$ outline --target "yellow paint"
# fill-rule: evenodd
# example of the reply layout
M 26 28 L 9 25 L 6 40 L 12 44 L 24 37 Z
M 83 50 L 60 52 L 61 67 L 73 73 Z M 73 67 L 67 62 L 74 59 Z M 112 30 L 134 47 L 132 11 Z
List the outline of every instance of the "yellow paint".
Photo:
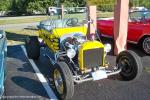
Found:
M 59 41 L 61 37 L 67 34 L 70 34 L 75 32 L 79 33 L 83 33 L 85 36 L 87 32 L 87 28 L 84 26 L 81 27 L 76 27 L 60 28 L 56 28 L 51 31 L 49 31 L 42 29 L 39 30 L 39 36 L 44 39 L 44 40 L 49 48 L 54 52 L 56 52 L 60 49 L 59 46 L 60 45 Z M 101 42 L 95 41 L 88 41 L 84 43 L 83 43 L 81 47 L 79 49 L 79 54 L 78 59 L 80 68 L 83 72 L 85 70 L 85 66 L 83 64 L 83 51 L 86 50 L 97 48 L 104 48 L 104 46 Z M 104 65 L 104 58 L 103 60 L 103 67 Z
M 59 38 L 63 36 L 64 35 L 69 34 L 75 32 L 80 32 L 84 34 L 85 36 L 87 32 L 87 28 L 84 26 L 81 27 L 73 27 L 63 28 L 59 28 L 53 29 L 53 34 L 55 34 L 55 36 L 59 37 Z
M 79 63 L 80 68 L 83 72 L 85 70 L 85 66 L 83 64 L 83 51 L 86 50 L 98 48 L 104 48 L 104 46 L 101 42 L 95 41 L 88 41 L 83 44 L 82 45 L 79 49 L 78 61 Z M 103 66 L 104 64 L 104 58 L 103 60 Z M 103 55 L 103 57 L 104 57 L 104 56 Z
M 56 28 L 51 31 L 48 31 L 44 29 L 40 29 L 39 32 L 39 37 L 43 39 L 44 39 L 45 42 L 49 48 L 53 50 L 53 52 L 57 52 L 60 48 L 59 47 L 59 39 L 63 36 L 67 34 L 74 33 L 75 32 L 79 33 L 83 33 L 85 36 L 87 32 L 87 28 L 85 26 L 81 26 L 79 27 L 75 27 L 61 28 Z

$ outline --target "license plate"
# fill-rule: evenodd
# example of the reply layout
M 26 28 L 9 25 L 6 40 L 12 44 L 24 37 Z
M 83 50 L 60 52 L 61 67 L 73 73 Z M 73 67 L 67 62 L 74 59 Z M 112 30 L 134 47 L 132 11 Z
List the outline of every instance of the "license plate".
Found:
M 93 72 L 92 71 L 92 76 L 94 81 L 102 79 L 107 78 L 107 76 L 106 71 L 100 70 L 99 71 Z

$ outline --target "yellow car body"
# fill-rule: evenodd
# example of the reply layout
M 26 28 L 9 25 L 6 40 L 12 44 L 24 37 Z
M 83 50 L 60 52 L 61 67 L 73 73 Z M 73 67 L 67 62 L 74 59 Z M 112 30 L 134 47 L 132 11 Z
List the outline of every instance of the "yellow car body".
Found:
M 116 61 L 116 66 L 112 66 L 107 62 L 105 58 L 107 54 L 111 49 L 111 45 L 109 44 L 102 45 L 104 44 L 100 41 L 94 40 L 92 36 L 92 40 L 88 39 L 87 38 L 87 27 L 82 24 L 84 23 L 78 22 L 82 19 L 74 18 L 68 18 L 70 19 L 47 20 L 40 22 L 40 25 L 38 26 L 39 30 L 39 37 L 42 38 L 42 41 L 39 41 L 38 37 L 34 36 L 27 37 L 25 41 L 26 50 L 27 52 L 28 58 L 37 60 L 41 54 L 40 53 L 41 49 L 44 57 L 45 56 L 50 59 L 49 60 L 53 66 L 53 67 L 50 73 L 52 74 L 52 79 L 54 83 L 55 88 L 59 98 L 64 100 L 65 99 L 69 99 L 73 96 L 74 90 L 74 83 L 78 83 L 77 84 L 89 81 L 94 81 L 104 79 L 109 77 L 110 76 L 120 74 L 121 78 L 125 80 L 130 80 L 137 79 L 140 75 L 142 72 L 143 67 L 139 57 L 132 51 L 123 51 L 117 56 Z
M 87 27 L 85 26 L 79 26 L 77 27 L 58 28 L 55 28 L 50 31 L 44 29 L 40 29 L 39 32 L 39 37 L 43 39 L 44 39 L 45 44 L 55 53 L 58 53 L 56 52 L 60 51 L 60 38 L 67 34 L 71 34 L 76 32 L 83 33 L 81 34 L 86 35 L 87 33 Z M 84 43 L 82 45 L 79 49 L 78 53 L 79 53 L 78 57 L 78 61 L 79 65 L 81 71 L 85 71 L 87 68 L 88 67 L 84 65 L 84 54 L 83 56 L 84 51 L 95 49 L 97 48 L 102 49 L 102 51 L 103 53 L 101 58 L 103 59 L 98 59 L 103 61 L 101 61 L 102 63 L 102 64 L 98 66 L 104 66 L 104 46 L 101 42 L 97 41 L 89 41 L 89 40 L 87 41 Z
M 49 48 L 52 49 L 53 52 L 57 52 L 60 48 L 59 47 L 59 41 L 61 37 L 67 34 L 70 34 L 75 32 L 79 32 L 84 34 L 85 36 L 87 32 L 87 28 L 85 26 L 81 26 L 79 27 L 74 27 L 60 28 L 55 28 L 51 31 L 46 30 L 44 29 L 40 29 L 39 32 L 39 37 L 43 39 L 44 39 L 44 40 Z
M 98 66 L 104 66 L 104 48 L 103 50 L 104 46 L 101 42 L 95 41 L 88 41 L 84 43 L 79 49 L 79 53 L 78 60 L 80 68 L 82 71 L 86 71 L 86 68 L 88 68 L 88 65 L 84 65 L 84 51 L 96 49 L 102 49 L 103 51 L 102 59 L 98 59 L 102 61 L 102 64 Z M 96 57 L 98 56 L 94 55 L 92 55 Z M 98 58 L 93 59 L 95 60 Z

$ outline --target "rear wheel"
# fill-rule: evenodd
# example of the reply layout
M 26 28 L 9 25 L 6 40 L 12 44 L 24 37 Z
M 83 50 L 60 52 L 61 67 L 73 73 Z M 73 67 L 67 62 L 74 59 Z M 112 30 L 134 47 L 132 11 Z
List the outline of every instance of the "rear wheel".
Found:
M 56 91 L 59 97 L 59 98 L 65 100 L 63 99 L 68 99 L 72 97 L 74 93 L 74 85 L 73 78 L 70 68 L 69 70 L 69 66 L 64 62 L 58 62 L 55 66 L 53 72 L 53 79 Z
M 145 37 L 142 42 L 142 48 L 145 53 L 150 55 L 150 36 L 146 37 Z
M 123 80 L 131 80 L 139 78 L 140 74 L 141 75 L 143 68 L 141 61 L 138 55 L 132 51 L 128 50 L 129 51 L 124 51 L 122 52 L 117 56 L 116 63 L 119 68 L 121 68 L 120 76 L 121 76 Z
M 31 37 L 27 37 L 25 43 L 25 45 L 28 57 L 32 59 L 38 59 L 40 55 L 40 45 L 38 39 L 38 37 L 34 36 L 29 36 Z

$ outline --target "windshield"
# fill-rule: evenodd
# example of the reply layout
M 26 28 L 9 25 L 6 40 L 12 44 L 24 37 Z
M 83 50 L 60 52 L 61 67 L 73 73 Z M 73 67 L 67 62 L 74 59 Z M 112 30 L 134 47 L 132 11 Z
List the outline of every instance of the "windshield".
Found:
M 72 27 L 81 26 L 83 25 L 83 21 L 86 20 L 86 15 L 87 17 L 86 11 L 87 13 L 87 8 L 85 7 L 64 7 L 63 12 L 63 18 L 61 18 L 61 9 L 56 7 L 54 8 L 53 6 L 53 10 L 49 10 L 49 20 L 51 24 L 52 27 L 57 28 Z
M 130 12 L 130 19 L 133 20 L 139 20 L 150 19 L 150 11 L 136 11 L 134 12 Z

